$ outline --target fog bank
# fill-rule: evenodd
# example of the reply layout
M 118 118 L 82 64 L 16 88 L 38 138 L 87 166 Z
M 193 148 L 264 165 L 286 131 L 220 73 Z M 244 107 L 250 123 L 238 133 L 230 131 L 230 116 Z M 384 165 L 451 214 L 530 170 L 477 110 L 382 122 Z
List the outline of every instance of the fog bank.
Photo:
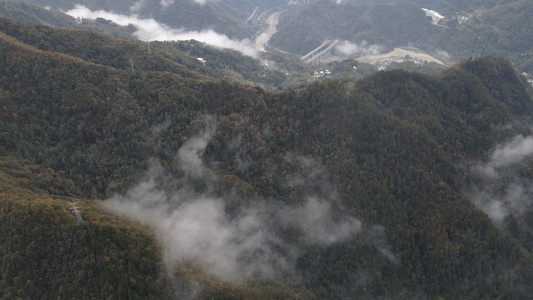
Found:
M 172 268 L 182 263 L 193 263 L 217 278 L 238 282 L 257 277 L 273 278 L 293 269 L 295 262 L 304 246 L 315 245 L 325 246 L 354 238 L 361 228 L 361 222 L 353 217 L 332 212 L 332 201 L 336 201 L 336 193 L 330 189 L 326 192 L 302 196 L 297 204 L 287 205 L 275 199 L 268 200 L 248 199 L 245 206 L 228 214 L 228 204 L 236 195 L 217 196 L 209 192 L 197 192 L 194 188 L 195 180 L 201 180 L 207 186 L 215 185 L 214 172 L 204 165 L 202 158 L 204 151 L 215 131 L 213 126 L 186 141 L 179 150 L 175 158 L 183 175 L 177 178 L 169 174 L 158 160 L 152 159 L 143 179 L 123 195 L 115 195 L 102 204 L 111 211 L 147 224 L 155 229 L 164 247 L 164 259 L 167 266 Z M 332 185 L 327 182 L 319 164 L 311 159 L 290 155 L 286 158 L 313 170 L 307 174 L 295 174 L 288 176 L 293 183 L 300 186 L 309 185 L 311 189 Z M 283 230 L 294 232 L 297 236 L 290 241 L 282 235 Z
M 153 19 L 145 19 L 139 18 L 137 14 L 127 15 L 117 14 L 100 10 L 92 11 L 86 7 L 78 4 L 75 8 L 65 12 L 69 15 L 79 18 L 94 19 L 101 18 L 112 21 L 123 26 L 133 25 L 138 30 L 133 34 L 138 39 L 146 41 L 159 41 L 196 40 L 212 46 L 239 51 L 243 54 L 254 58 L 258 57 L 253 43 L 249 40 L 233 40 L 225 35 L 218 33 L 211 29 L 199 31 L 189 31 L 172 28 Z M 144 5 L 141 0 L 130 7 L 130 11 L 135 12 L 139 11 Z M 162 1 L 161 5 L 170 5 L 173 1 Z
M 532 208 L 533 190 L 531 183 L 531 179 L 527 177 L 527 171 L 533 157 L 533 136 L 527 136 L 519 135 L 506 142 L 497 145 L 490 155 L 490 159 L 486 162 L 476 164 L 471 167 L 470 172 L 473 182 L 469 188 L 468 195 L 480 209 L 484 211 L 494 222 L 501 224 L 509 214 L 515 214 L 520 215 L 526 210 Z

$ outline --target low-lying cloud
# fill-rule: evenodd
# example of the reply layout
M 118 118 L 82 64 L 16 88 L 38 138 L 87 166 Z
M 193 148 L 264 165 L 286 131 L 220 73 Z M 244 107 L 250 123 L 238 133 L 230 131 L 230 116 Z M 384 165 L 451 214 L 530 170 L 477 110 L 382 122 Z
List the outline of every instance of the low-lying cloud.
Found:
M 379 45 L 368 45 L 369 42 L 363 41 L 359 44 L 349 42 L 345 41 L 335 46 L 336 50 L 347 56 L 354 55 L 366 56 L 377 55 L 383 51 L 383 47 Z
M 186 174 L 190 174 L 196 177 L 202 177 L 202 175 L 208 173 L 208 169 L 204 167 L 202 160 L 201 155 L 204 151 L 212 137 L 214 133 L 215 129 L 214 124 L 213 127 L 206 130 L 200 134 L 192 138 L 185 142 L 179 150 L 177 157 L 181 163 L 181 167 Z
M 134 14 L 132 15 L 125 15 L 117 14 L 100 10 L 93 11 L 82 5 L 76 5 L 75 8 L 65 12 L 74 17 L 92 19 L 101 18 L 109 20 L 123 26 L 133 25 L 137 30 L 133 35 L 140 40 L 149 41 L 189 40 L 196 40 L 216 47 L 235 50 L 240 52 L 245 55 L 255 58 L 259 57 L 253 43 L 249 40 L 245 39 L 240 41 L 231 39 L 225 35 L 218 33 L 211 29 L 199 31 L 187 31 L 172 28 L 153 19 L 143 19 Z M 133 12 L 140 10 L 144 4 L 140 1 L 134 4 L 130 9 Z M 161 1 L 162 5 L 170 5 L 173 1 Z
M 522 165 L 532 158 L 533 154 L 533 136 L 528 136 L 518 135 L 511 140 L 497 146 L 493 151 L 488 162 L 475 164 L 471 169 L 471 174 L 474 183 L 470 188 L 469 195 L 477 206 L 485 212 L 496 223 L 501 224 L 508 215 L 514 213 L 520 215 L 524 210 L 532 208 L 533 191 L 533 187 L 530 180 L 520 174 L 520 169 L 524 170 Z
M 144 0 L 140 0 L 140 1 L 134 3 L 129 9 L 130 12 L 135 13 L 139 12 L 141 9 L 145 7 L 145 2 Z
M 397 263 L 396 257 L 393 253 L 389 244 L 386 237 L 385 228 L 380 225 L 375 225 L 367 231 L 366 235 L 366 239 L 368 243 L 373 245 L 379 252 L 384 257 L 392 263 Z
M 447 59 L 451 59 L 451 58 L 450 54 L 446 51 L 442 50 L 439 50 L 435 51 L 435 53 L 437 56 L 443 57 Z
M 354 234 L 360 230 L 361 226 L 361 222 L 353 217 L 343 216 L 341 220 L 334 221 L 331 215 L 331 205 L 326 201 L 318 199 L 314 197 L 308 197 L 302 206 L 293 208 L 285 208 L 279 212 L 283 224 L 296 226 L 302 230 L 304 239 L 310 244 L 327 245 L 340 241 L 352 238 Z
M 237 195 L 215 196 L 209 189 L 199 192 L 194 186 L 195 180 L 202 179 L 205 185 L 215 185 L 213 177 L 214 172 L 204 165 L 202 157 L 207 145 L 216 130 L 211 126 L 185 142 L 175 158 L 183 175 L 170 175 L 160 162 L 154 159 L 142 180 L 123 195 L 115 195 L 104 202 L 104 206 L 114 212 L 145 223 L 154 228 L 163 244 L 165 264 L 171 268 L 182 263 L 193 263 L 220 279 L 240 282 L 256 277 L 264 277 L 271 278 L 293 269 L 302 247 L 297 242 L 284 239 L 282 231 L 297 232 L 299 241 L 307 245 L 316 245 L 325 246 L 354 238 L 361 228 L 361 222 L 353 217 L 333 212 L 331 201 L 335 201 L 335 193 L 316 193 L 302 197 L 296 204 L 286 205 L 275 199 L 269 200 L 249 199 L 244 206 L 228 213 L 228 205 Z M 291 176 L 291 178 L 299 177 L 299 185 L 316 184 L 321 175 L 312 160 L 292 157 L 295 162 L 308 162 L 312 165 L 302 167 L 316 169 L 309 177 L 305 175 Z
M 521 161 L 525 158 L 533 154 L 533 137 L 531 136 L 525 137 L 520 135 L 517 136 L 509 142 L 498 146 L 494 151 L 492 155 L 491 163 L 490 164 L 494 167 L 504 167 Z
M 132 188 L 125 196 L 115 196 L 105 202 L 105 206 L 113 211 L 148 224 L 156 230 L 164 245 L 164 255 L 167 266 L 172 267 L 184 262 L 192 262 L 201 267 L 212 275 L 225 280 L 241 281 L 256 276 L 272 276 L 276 270 L 282 270 L 286 267 L 285 257 L 276 253 L 275 245 L 279 243 L 264 224 L 261 212 L 256 209 L 251 209 L 238 217 L 230 218 L 225 212 L 225 204 L 223 199 L 209 196 L 191 194 L 186 189 L 169 192 L 164 192 L 157 186 L 158 182 L 152 177 Z M 154 164 L 151 171 L 158 173 L 164 172 L 159 164 Z
M 161 0 L 160 3 L 160 5 L 163 7 L 161 8 L 166 8 L 171 5 L 174 4 L 174 0 Z

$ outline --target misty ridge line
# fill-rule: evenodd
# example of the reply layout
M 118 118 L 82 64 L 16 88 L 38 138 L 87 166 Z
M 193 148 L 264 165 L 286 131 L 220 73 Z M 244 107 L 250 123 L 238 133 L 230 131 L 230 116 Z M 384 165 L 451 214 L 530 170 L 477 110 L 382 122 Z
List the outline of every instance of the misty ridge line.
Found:
M 153 19 L 141 19 L 137 14 L 125 15 L 99 10 L 92 11 L 84 5 L 76 4 L 74 8 L 63 12 L 69 15 L 76 18 L 94 19 L 101 18 L 112 21 L 117 24 L 123 26 L 133 25 L 137 30 L 132 35 L 140 40 L 147 41 L 179 41 L 195 40 L 215 47 L 234 50 L 253 58 L 258 58 L 258 54 L 254 44 L 251 40 L 247 39 L 239 40 L 234 40 L 223 34 L 218 33 L 211 29 L 199 31 L 190 31 L 172 28 Z M 135 12 L 142 8 L 142 2 L 136 2 L 129 10 Z M 165 5 L 170 5 L 173 1 L 164 1 Z M 205 4 L 205 1 L 200 1 L 200 4 Z
M 236 213 L 228 214 L 228 203 L 238 195 L 215 196 L 210 193 L 216 183 L 214 173 L 202 163 L 202 155 L 216 130 L 216 125 L 209 119 L 208 127 L 185 142 L 175 155 L 183 175 L 178 178 L 171 176 L 157 159 L 151 159 L 143 180 L 132 187 L 123 195 L 116 194 L 103 202 L 103 206 L 112 212 L 146 224 L 153 228 L 162 244 L 164 262 L 169 271 L 181 264 L 191 262 L 217 278 L 234 282 L 243 282 L 253 278 L 274 278 L 294 270 L 297 258 L 310 246 L 326 246 L 351 240 L 363 230 L 361 221 L 344 213 L 337 217 L 332 210 L 332 201 L 337 201 L 337 193 L 331 190 L 328 195 L 304 195 L 298 205 L 289 205 L 273 200 L 248 199 L 247 205 Z M 290 184 L 332 187 L 320 169 L 320 164 L 310 158 L 287 155 L 285 159 L 313 170 L 308 174 L 290 174 L 287 178 Z M 375 247 L 378 252 L 391 263 L 397 262 L 388 244 L 383 227 L 375 226 L 365 232 L 366 242 Z M 207 192 L 199 192 L 194 189 L 194 182 L 201 179 L 207 187 Z M 283 232 L 293 232 L 297 237 L 290 241 L 283 237 Z M 158 127 L 156 131 L 165 130 Z

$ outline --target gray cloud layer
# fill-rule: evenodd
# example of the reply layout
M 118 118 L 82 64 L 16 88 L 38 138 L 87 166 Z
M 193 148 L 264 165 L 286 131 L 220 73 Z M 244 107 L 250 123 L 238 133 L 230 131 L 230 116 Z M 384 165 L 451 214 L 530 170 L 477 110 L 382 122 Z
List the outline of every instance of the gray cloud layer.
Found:
M 358 44 L 346 41 L 335 46 L 336 50 L 347 56 L 353 55 L 368 56 L 380 54 L 383 50 L 383 47 L 379 45 L 370 45 L 365 41 Z
M 138 30 L 133 34 L 138 39 L 146 41 L 186 40 L 195 40 L 217 47 L 235 50 L 240 52 L 245 55 L 255 58 L 257 58 L 257 52 L 254 47 L 254 44 L 249 40 L 233 40 L 224 35 L 211 30 L 193 31 L 187 31 L 171 28 L 153 19 L 142 19 L 135 15 L 124 15 L 112 13 L 101 10 L 93 11 L 82 5 L 76 5 L 75 8 L 65 12 L 73 17 L 93 19 L 100 18 L 110 20 L 120 25 L 125 26 L 132 24 Z M 138 1 L 131 7 L 129 11 L 136 12 L 143 8 L 143 1 Z M 170 5 L 173 1 L 162 1 L 161 5 Z
M 222 197 L 194 192 L 186 178 L 203 178 L 207 185 L 214 184 L 208 175 L 214 173 L 203 164 L 201 157 L 214 132 L 213 126 L 184 143 L 176 157 L 184 174 L 185 182 L 178 185 L 172 183 L 177 179 L 170 177 L 158 161 L 152 160 L 144 180 L 131 188 L 125 195 L 116 195 L 105 201 L 104 206 L 114 212 L 145 223 L 155 229 L 163 244 L 166 264 L 171 267 L 184 262 L 192 262 L 201 267 L 212 275 L 225 280 L 241 281 L 256 277 L 273 277 L 290 269 L 298 255 L 300 246 L 283 241 L 279 234 L 279 228 L 295 230 L 301 234 L 300 239 L 311 245 L 328 245 L 353 238 L 361 229 L 361 221 L 346 215 L 334 218 L 329 199 L 322 199 L 318 196 L 305 196 L 299 205 L 279 205 L 257 200 L 249 201 L 249 206 L 240 210 L 237 214 L 228 215 L 226 202 L 231 195 Z M 317 181 L 319 171 L 315 170 L 314 175 L 307 179 L 301 174 L 300 185 L 306 181 Z M 314 168 L 310 159 L 293 159 L 309 163 L 308 167 Z
M 526 136 L 518 135 L 511 140 L 497 146 L 493 151 L 488 162 L 484 163 L 478 163 L 471 168 L 471 174 L 477 183 L 470 187 L 468 194 L 477 206 L 481 209 L 495 222 L 501 224 L 505 217 L 511 213 L 515 213 L 519 214 L 532 205 L 533 187 L 530 181 L 520 175 L 518 171 L 520 164 L 522 164 L 533 155 L 533 136 Z

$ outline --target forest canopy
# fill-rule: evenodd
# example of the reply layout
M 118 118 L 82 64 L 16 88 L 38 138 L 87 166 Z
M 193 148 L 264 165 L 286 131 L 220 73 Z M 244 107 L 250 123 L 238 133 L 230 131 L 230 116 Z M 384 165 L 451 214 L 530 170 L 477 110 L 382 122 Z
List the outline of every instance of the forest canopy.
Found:
M 283 92 L 271 92 L 259 87 L 215 79 L 179 59 L 169 59 L 154 49 L 149 53 L 144 43 L 115 39 L 94 32 L 23 24 L 0 18 L 0 232 L 0 298 L 101 298 L 158 299 L 192 297 L 215 299 L 292 298 L 296 299 L 359 298 L 525 298 L 532 294 L 533 273 L 531 205 L 516 206 L 512 203 L 513 172 L 482 192 L 492 197 L 490 204 L 475 201 L 474 192 L 483 178 L 470 176 L 478 164 L 500 170 L 518 163 L 521 179 L 530 180 L 533 176 L 528 152 L 506 164 L 491 165 L 499 150 L 529 139 L 533 89 L 505 58 L 469 59 L 433 75 L 398 70 L 379 72 L 356 81 L 325 80 Z M 491 218 L 489 209 L 494 202 L 504 215 L 500 221 Z M 77 203 L 83 220 L 78 219 L 71 203 Z M 133 73 L 130 56 L 139 64 Z

